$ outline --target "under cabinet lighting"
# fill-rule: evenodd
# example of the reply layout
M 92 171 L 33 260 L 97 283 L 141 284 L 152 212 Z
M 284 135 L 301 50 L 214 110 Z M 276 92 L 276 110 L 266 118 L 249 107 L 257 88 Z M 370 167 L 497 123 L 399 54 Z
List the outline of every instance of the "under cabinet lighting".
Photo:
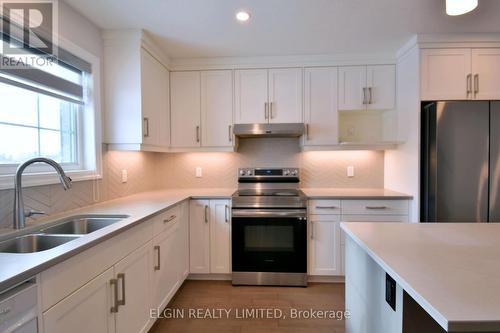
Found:
M 446 0 L 446 13 L 451 16 L 455 16 L 464 14 L 469 12 L 475 9 L 478 5 L 478 0 Z

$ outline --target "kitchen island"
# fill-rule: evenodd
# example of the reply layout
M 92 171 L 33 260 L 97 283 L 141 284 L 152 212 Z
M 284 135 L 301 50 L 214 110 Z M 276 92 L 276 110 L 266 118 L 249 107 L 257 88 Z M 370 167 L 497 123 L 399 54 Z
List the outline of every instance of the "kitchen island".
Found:
M 341 227 L 346 234 L 346 308 L 352 313 L 346 324 L 346 332 L 350 333 L 441 332 L 500 332 L 500 224 L 405 224 L 383 223 L 342 223 Z

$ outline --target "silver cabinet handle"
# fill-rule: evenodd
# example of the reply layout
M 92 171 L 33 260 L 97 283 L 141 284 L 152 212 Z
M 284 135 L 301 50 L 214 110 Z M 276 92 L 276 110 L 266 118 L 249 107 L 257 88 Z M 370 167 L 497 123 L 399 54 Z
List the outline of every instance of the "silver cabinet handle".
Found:
M 317 206 L 314 208 L 319 209 L 336 209 L 339 207 L 335 206 Z
M 200 126 L 196 126 L 196 142 L 198 142 L 199 144 L 200 140 Z
M 126 303 L 126 299 L 125 288 L 126 290 L 125 283 L 125 275 L 124 273 L 121 273 L 117 274 L 117 283 L 120 279 L 122 282 L 122 287 L 121 289 L 122 293 L 122 297 L 121 301 L 120 299 L 117 300 L 117 304 L 118 306 L 127 304 Z
M 472 91 L 472 74 L 468 74 L 466 78 L 467 88 L 467 98 L 469 97 L 469 93 L 470 95 Z
M 143 119 L 144 125 L 144 137 L 149 137 L 150 134 L 149 129 L 149 119 L 148 117 L 144 117 Z
M 205 205 L 204 210 L 204 215 L 205 223 L 208 223 L 208 205 Z
M 306 136 L 306 140 L 309 141 L 310 139 L 309 124 L 306 124 L 305 127 Z
M 374 210 L 383 210 L 389 208 L 386 206 L 365 206 L 365 209 Z
M 265 118 L 267 121 L 269 117 L 268 110 L 268 102 L 265 102 L 264 104 Z
M 116 279 L 112 279 L 109 281 L 111 288 L 112 286 L 112 291 L 114 295 L 113 300 L 113 306 L 111 306 L 110 311 L 112 313 L 117 313 L 118 311 L 118 284 Z
M 313 239 L 314 239 L 314 225 L 313 221 L 310 221 L 311 231 L 311 233 L 310 238 Z
M 158 265 L 154 266 L 154 270 L 156 271 L 160 270 L 161 266 L 160 251 L 160 246 L 158 245 L 156 246 L 154 246 L 154 250 L 157 251 L 157 264 Z
M 367 100 L 366 87 L 362 88 L 363 90 L 363 100 L 362 104 L 365 105 L 367 104 Z
M 225 205 L 225 222 L 228 223 L 229 221 L 229 206 L 227 205 Z
M 232 142 L 232 125 L 229 125 L 228 128 L 228 136 L 229 142 Z
M 476 74 L 474 76 L 474 96 L 475 98 L 478 93 L 479 91 L 479 76 L 480 75 Z
M 172 221 L 173 220 L 178 216 L 175 215 L 170 216 L 168 219 L 164 219 L 163 222 L 163 223 L 167 223 Z
M 274 102 L 270 102 L 270 109 L 269 116 L 270 114 L 270 119 L 273 119 L 273 106 Z
M 369 97 L 368 104 L 372 104 L 372 87 L 369 87 L 368 89 Z

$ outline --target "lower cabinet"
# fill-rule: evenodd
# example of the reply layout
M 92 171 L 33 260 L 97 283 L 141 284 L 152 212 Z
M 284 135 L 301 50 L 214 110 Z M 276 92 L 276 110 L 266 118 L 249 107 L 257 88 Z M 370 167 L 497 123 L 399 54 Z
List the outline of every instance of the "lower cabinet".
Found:
M 230 245 L 230 227 L 231 223 L 230 200 L 191 200 L 190 205 L 189 231 L 190 237 L 189 245 L 190 267 L 190 273 L 201 274 L 215 273 L 216 274 L 226 274 L 231 272 L 230 257 L 231 248 Z
M 328 276 L 343 275 L 342 264 L 342 257 L 340 251 L 337 250 L 340 249 L 340 215 L 311 215 L 309 218 L 309 232 L 310 236 L 309 249 L 309 275 Z
M 44 313 L 43 314 L 43 332 L 48 333 L 86 333 L 90 332 L 97 333 L 115 333 L 115 314 L 110 311 L 113 305 L 113 298 L 110 281 L 114 278 L 114 268 L 110 268 L 58 303 Z

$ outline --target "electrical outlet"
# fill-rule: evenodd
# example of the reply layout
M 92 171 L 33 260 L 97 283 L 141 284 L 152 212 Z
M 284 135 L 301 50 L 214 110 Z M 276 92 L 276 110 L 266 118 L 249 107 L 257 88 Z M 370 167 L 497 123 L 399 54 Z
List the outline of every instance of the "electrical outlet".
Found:
M 128 179 L 128 173 L 126 169 L 122 169 L 121 172 L 121 182 L 123 183 L 127 183 Z
M 347 169 L 347 177 L 351 178 L 354 177 L 354 166 L 348 166 Z
M 202 178 L 202 168 L 200 167 L 196 167 L 195 172 L 196 179 L 197 178 Z

